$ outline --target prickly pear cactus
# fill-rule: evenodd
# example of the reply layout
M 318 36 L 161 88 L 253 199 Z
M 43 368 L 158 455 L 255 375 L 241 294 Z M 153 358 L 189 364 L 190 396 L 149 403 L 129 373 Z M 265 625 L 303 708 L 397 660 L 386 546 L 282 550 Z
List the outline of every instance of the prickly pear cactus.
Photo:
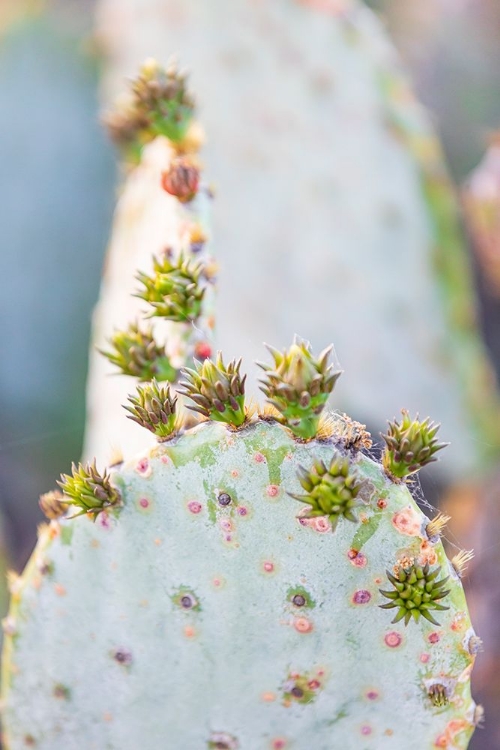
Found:
M 340 373 L 328 363 L 329 349 L 316 358 L 307 344 L 297 340 L 288 351 L 271 350 L 274 362 L 264 365 L 263 389 L 270 403 L 260 411 L 244 402 L 245 381 L 239 362 L 205 361 L 186 371 L 182 388 L 205 421 L 186 430 L 170 387 L 145 383 L 129 401 L 128 416 L 159 437 L 158 445 L 100 475 L 95 465 L 76 467 L 60 481 L 62 492 L 41 499 L 50 517 L 24 574 L 12 583 L 12 605 L 7 619 L 3 669 L 3 715 L 7 749 L 124 750 L 174 748 L 233 750 L 335 750 L 465 748 L 481 713 L 470 696 L 470 674 L 480 642 L 472 629 L 460 579 L 464 555 L 449 562 L 439 537 L 445 518 L 429 520 L 412 499 L 410 477 L 440 450 L 434 423 L 404 418 L 389 425 L 381 464 L 369 456 L 370 438 L 364 427 L 345 416 L 325 415 L 322 408 Z
M 336 405 L 378 428 L 404 404 L 413 412 L 430 413 L 453 438 L 447 461 L 438 466 L 444 480 L 467 478 L 498 458 L 500 447 L 500 409 L 494 376 L 476 325 L 473 286 L 455 198 L 429 117 L 414 97 L 393 48 L 376 16 L 358 0 L 276 0 L 272 3 L 236 0 L 226 4 L 201 0 L 173 0 L 99 0 L 97 33 L 108 58 L 104 81 L 107 93 L 114 97 L 147 54 L 162 60 L 172 51 L 189 63 L 208 135 L 205 158 L 220 199 L 214 206 L 214 230 L 221 264 L 232 283 L 224 285 L 218 301 L 217 347 L 254 361 L 263 340 L 285 347 L 292 331 L 299 331 L 317 347 L 334 339 L 340 361 L 351 376 L 339 382 Z M 155 179 L 144 178 L 140 203 L 116 220 L 110 257 L 117 266 L 127 250 L 131 227 L 142 235 L 141 252 L 157 253 L 155 236 L 148 246 L 148 218 L 163 199 L 158 168 Z M 86 456 L 107 459 L 109 442 L 117 442 L 129 456 L 131 445 L 119 419 L 110 421 L 102 377 L 91 384 L 95 418 L 87 433 Z M 139 178 L 130 174 L 125 190 Z M 101 440 L 109 434 L 105 452 Z

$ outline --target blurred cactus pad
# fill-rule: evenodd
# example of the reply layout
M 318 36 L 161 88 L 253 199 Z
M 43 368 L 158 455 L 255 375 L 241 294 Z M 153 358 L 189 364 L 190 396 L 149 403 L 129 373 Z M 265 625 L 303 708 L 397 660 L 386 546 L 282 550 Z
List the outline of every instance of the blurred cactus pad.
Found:
M 477 328 L 473 284 L 455 196 L 429 116 L 415 99 L 395 52 L 378 18 L 357 0 L 278 0 L 268 3 L 234 0 L 228 4 L 170 0 L 99 0 L 96 32 L 107 57 L 104 79 L 105 94 L 113 99 L 150 54 L 165 64 L 167 54 L 174 51 L 192 72 L 190 81 L 208 137 L 202 156 L 209 176 L 217 188 L 212 224 L 203 227 L 214 242 L 222 270 L 217 306 L 216 346 L 251 361 L 259 357 L 260 341 L 270 341 L 281 349 L 298 330 L 318 349 L 332 339 L 342 366 L 350 375 L 338 383 L 336 405 L 377 429 L 404 405 L 413 413 L 430 414 L 453 439 L 446 462 L 438 464 L 444 480 L 469 478 L 498 457 L 500 446 L 500 412 L 495 379 Z M 161 180 L 168 161 L 157 140 L 143 145 L 142 163 L 128 174 L 116 217 L 101 301 L 96 341 L 112 334 L 113 314 L 131 291 L 132 271 L 127 282 L 125 265 L 134 252 L 138 260 L 131 267 L 148 271 L 151 255 L 157 255 L 172 238 L 172 222 Z M 91 414 L 85 456 L 107 460 L 110 445 L 119 444 L 128 456 L 135 447 L 132 433 L 124 431 L 106 374 L 93 363 L 89 390 Z
M 324 414 L 324 404 L 340 373 L 329 362 L 329 348 L 315 358 L 308 343 L 298 340 L 286 351 L 271 350 L 273 361 L 264 365 L 263 390 L 269 403 L 261 409 L 245 402 L 245 378 L 238 362 L 205 361 L 184 372 L 183 390 L 204 421 L 189 428 L 168 387 L 146 382 L 126 408 L 132 420 L 158 436 L 157 446 L 100 474 L 96 465 L 77 466 L 59 482 L 62 492 L 43 496 L 41 503 L 50 519 L 23 575 L 11 579 L 12 605 L 4 626 L 6 635 L 3 659 L 3 721 L 7 749 L 125 750 L 175 748 L 231 750 L 324 750 L 465 748 L 482 711 L 470 697 L 470 673 L 481 642 L 472 629 L 460 577 L 467 554 L 448 561 L 439 536 L 443 518 L 429 520 L 413 501 L 409 479 L 444 446 L 436 441 L 437 424 L 408 417 L 390 424 L 381 464 L 368 455 L 372 440 L 363 426 L 345 416 Z

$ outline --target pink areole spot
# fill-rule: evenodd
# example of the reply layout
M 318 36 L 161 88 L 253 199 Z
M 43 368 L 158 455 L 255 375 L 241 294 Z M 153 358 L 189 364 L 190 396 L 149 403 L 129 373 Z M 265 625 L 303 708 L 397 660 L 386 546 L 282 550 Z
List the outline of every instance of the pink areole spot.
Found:
M 387 633 L 384 639 L 386 645 L 391 648 L 395 648 L 400 646 L 402 642 L 402 636 L 398 633 L 394 631 L 390 631 L 392 632 Z
M 361 568 L 366 567 L 367 563 L 367 559 L 364 554 L 354 549 L 350 549 L 347 554 L 348 558 L 355 567 L 359 567 Z
M 200 513 L 202 509 L 202 504 L 197 501 L 190 501 L 187 506 L 189 511 L 194 514 L 196 514 Z
M 266 491 L 268 496 L 271 497 L 275 497 L 279 494 L 279 488 L 276 484 L 272 484 L 267 486 Z
M 385 499 L 381 498 L 377 501 L 377 507 L 380 509 L 385 509 L 387 506 L 387 502 Z
M 239 506 L 237 510 L 238 515 L 243 516 L 243 517 L 248 515 L 248 511 L 246 507 L 242 506 Z
M 372 732 L 372 728 L 368 725 L 363 725 L 361 728 L 361 734 L 365 736 L 370 735 Z
M 432 644 L 434 644 L 440 641 L 440 637 L 439 633 L 435 632 L 432 632 L 428 637 L 428 641 Z
M 352 599 L 353 603 L 358 604 L 365 604 L 369 602 L 371 598 L 370 592 L 366 590 L 359 590 L 354 593 Z
M 323 533 L 331 531 L 331 523 L 327 517 L 317 517 L 313 519 L 313 526 L 314 530 L 318 532 Z
M 162 458 L 161 459 L 162 463 L 167 464 L 169 463 L 169 459 L 168 456 L 164 455 L 160 457 Z
M 263 570 L 267 573 L 272 573 L 274 570 L 274 565 L 272 562 L 268 561 L 267 561 L 263 563 Z
M 146 498 L 141 498 L 139 502 L 139 504 L 141 507 L 145 509 L 149 507 L 150 503 L 148 499 Z
M 143 458 L 138 461 L 138 462 L 136 466 L 137 471 L 141 473 L 145 473 L 147 472 L 149 467 L 149 463 L 147 458 Z
M 233 525 L 230 519 L 221 519 L 220 524 L 220 526 L 223 531 L 230 532 L 233 530 Z
M 428 653 L 422 653 L 420 656 L 420 662 L 424 664 L 429 662 L 430 656 Z
M 317 680 L 310 680 L 308 683 L 308 687 L 313 690 L 315 690 L 321 687 L 321 683 Z
M 305 618 L 296 618 L 294 622 L 294 626 L 296 630 L 300 633 L 307 633 L 312 631 L 313 627 L 309 620 Z
M 374 690 L 368 690 L 366 694 L 366 698 L 369 700 L 377 700 L 379 696 L 378 692 Z
M 231 542 L 232 541 L 232 537 L 231 534 L 227 534 L 225 537 L 225 541 L 227 542 Z
M 239 473 L 237 469 L 233 469 L 231 472 L 231 476 L 236 478 L 237 477 L 239 476 Z
M 266 461 L 265 457 L 261 452 L 260 454 L 259 452 L 255 454 L 254 457 L 255 462 L 260 463 L 262 463 Z
M 272 745 L 272 750 L 284 750 L 286 747 L 287 743 L 286 739 L 278 738 L 273 740 Z

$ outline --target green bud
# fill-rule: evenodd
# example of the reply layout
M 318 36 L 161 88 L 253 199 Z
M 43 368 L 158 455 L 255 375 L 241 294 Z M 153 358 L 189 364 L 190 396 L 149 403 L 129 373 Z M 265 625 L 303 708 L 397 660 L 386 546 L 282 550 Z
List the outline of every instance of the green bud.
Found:
M 308 439 L 314 438 L 318 432 L 320 416 L 341 372 L 328 365 L 328 358 L 332 349 L 332 345 L 324 350 L 317 359 L 313 357 L 309 343 L 296 338 L 292 346 L 282 353 L 271 347 L 267 346 L 274 359 L 274 366 L 261 363 L 257 363 L 265 372 L 265 379 L 261 380 L 261 388 L 270 404 L 276 408 L 281 415 L 281 421 L 288 426 L 297 437 Z
M 61 474 L 61 481 L 57 482 L 64 494 L 64 502 L 69 505 L 73 505 L 81 509 L 74 517 L 87 513 L 95 518 L 98 514 L 107 508 L 115 505 L 120 502 L 120 494 L 116 488 L 111 485 L 109 474 L 105 470 L 102 475 L 97 471 L 95 460 L 92 464 L 88 463 L 84 466 L 81 462 L 78 466 L 72 463 L 72 476 Z
M 129 413 L 128 418 L 155 434 L 160 443 L 170 439 L 178 432 L 176 412 L 177 397 L 172 397 L 171 390 L 168 385 L 161 387 L 154 378 L 151 383 L 137 387 L 137 396 L 129 396 L 128 400 L 132 406 L 123 406 Z
M 348 458 L 337 458 L 332 460 L 328 468 L 322 460 L 315 461 L 312 469 L 299 468 L 298 479 L 306 494 L 299 495 L 287 493 L 292 497 L 310 506 L 310 510 L 306 517 L 311 518 L 327 515 L 334 531 L 338 522 L 341 517 L 353 522 L 358 521 L 353 511 L 359 503 L 357 496 L 361 488 L 362 484 L 350 467 Z
M 216 362 L 206 358 L 202 363 L 195 361 L 195 369 L 185 368 L 182 371 L 187 380 L 180 383 L 179 391 L 192 400 L 195 405 L 187 407 L 210 419 L 227 423 L 235 427 L 240 427 L 246 422 L 246 415 L 244 397 L 246 375 L 242 377 L 240 373 L 241 360 L 233 360 L 225 367 L 221 352 L 218 352 Z
M 433 422 L 428 418 L 421 422 L 417 418 L 412 420 L 407 410 L 403 409 L 401 424 L 395 420 L 389 423 L 387 434 L 382 434 L 386 446 L 382 458 L 382 463 L 387 473 L 393 478 L 402 479 L 420 470 L 423 466 L 437 460 L 435 453 L 448 445 L 447 443 L 439 443 L 436 437 L 440 425 Z

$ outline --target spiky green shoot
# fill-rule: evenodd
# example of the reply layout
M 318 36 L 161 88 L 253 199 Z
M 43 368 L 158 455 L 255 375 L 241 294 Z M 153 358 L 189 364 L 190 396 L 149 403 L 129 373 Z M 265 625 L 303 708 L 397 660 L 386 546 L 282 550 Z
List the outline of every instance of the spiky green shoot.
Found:
M 362 484 L 351 469 L 347 458 L 333 458 L 328 466 L 321 460 L 316 460 L 311 471 L 299 466 L 298 479 L 306 494 L 299 495 L 288 493 L 294 498 L 309 505 L 311 509 L 306 517 L 311 518 L 327 515 L 334 531 L 341 517 L 353 522 L 358 521 L 352 510 L 358 505 L 357 496 L 361 488 Z
M 314 438 L 318 431 L 320 416 L 341 372 L 328 365 L 328 359 L 333 347 L 326 348 L 316 360 L 312 354 L 310 343 L 296 339 L 290 348 L 281 352 L 267 345 L 274 359 L 273 367 L 264 363 L 257 363 L 265 372 L 265 379 L 261 380 L 261 388 L 270 404 L 276 408 L 281 415 L 281 422 L 289 427 L 296 436 L 305 439 Z
M 172 382 L 176 379 L 177 371 L 171 364 L 164 348 L 158 345 L 154 338 L 151 327 L 141 330 L 135 322 L 125 331 L 117 331 L 109 340 L 112 350 L 98 350 L 124 374 L 135 377 L 142 381 L 148 381 L 155 377 L 162 381 L 167 380 Z
M 81 509 L 74 517 L 85 514 L 95 517 L 104 510 L 119 503 L 121 498 L 117 489 L 111 485 L 109 474 L 105 471 L 100 475 L 95 462 L 84 465 L 80 463 L 78 466 L 72 463 L 72 475 L 61 474 L 61 481 L 57 482 L 64 494 L 64 502 Z
M 205 288 L 201 286 L 200 279 L 203 269 L 203 264 L 188 259 L 182 254 L 175 260 L 167 252 L 160 259 L 153 257 L 154 274 L 150 276 L 140 271 L 137 278 L 143 285 L 144 289 L 135 295 L 152 305 L 153 311 L 150 315 L 160 317 L 177 322 L 185 322 L 189 323 L 196 320 L 201 312 Z
M 47 518 L 51 520 L 54 520 L 59 518 L 65 514 L 68 507 L 68 503 L 64 501 L 63 494 L 58 490 L 54 490 L 41 495 L 39 499 L 39 507 Z
M 428 562 L 423 566 L 419 564 L 412 558 L 405 558 L 396 565 L 393 574 L 387 571 L 387 577 L 395 589 L 388 591 L 380 589 L 380 593 L 391 601 L 379 606 L 383 609 L 397 608 L 398 612 L 391 623 L 396 623 L 403 619 L 406 626 L 412 618 L 418 623 L 421 616 L 435 625 L 440 626 L 431 614 L 429 610 L 446 610 L 450 608 L 438 603 L 451 591 L 444 588 L 450 576 L 437 580 L 441 570 L 441 565 L 431 570 Z
M 191 399 L 195 405 L 187 407 L 210 419 L 226 423 L 234 427 L 241 427 L 246 422 L 246 413 L 244 399 L 246 375 L 241 376 L 240 372 L 241 360 L 232 360 L 225 366 L 221 352 L 218 352 L 215 363 L 208 358 L 201 363 L 195 360 L 196 369 L 184 368 L 182 371 L 187 380 L 181 382 L 179 391 Z
M 186 74 L 180 73 L 174 62 L 164 69 L 154 60 L 147 60 L 141 68 L 138 77 L 132 81 L 130 95 L 116 103 L 115 111 L 105 114 L 104 120 L 113 141 L 134 159 L 139 155 L 142 145 L 158 135 L 164 135 L 175 144 L 182 141 L 193 118 L 195 106 L 193 98 L 186 85 Z
M 128 412 L 128 418 L 155 434 L 159 442 L 163 442 L 172 438 L 178 431 L 176 410 L 177 396 L 172 396 L 170 386 L 160 386 L 154 378 L 151 382 L 142 387 L 137 387 L 137 396 L 129 396 L 128 400 L 132 406 L 123 405 Z
M 412 419 L 407 410 L 403 409 L 401 423 L 395 420 L 389 421 L 387 434 L 382 434 L 386 446 L 382 458 L 382 463 L 387 473 L 393 478 L 402 479 L 418 471 L 424 466 L 437 460 L 435 454 L 440 450 L 448 445 L 448 443 L 439 443 L 436 437 L 440 425 L 433 422 L 428 418 L 421 422 L 416 418 Z

